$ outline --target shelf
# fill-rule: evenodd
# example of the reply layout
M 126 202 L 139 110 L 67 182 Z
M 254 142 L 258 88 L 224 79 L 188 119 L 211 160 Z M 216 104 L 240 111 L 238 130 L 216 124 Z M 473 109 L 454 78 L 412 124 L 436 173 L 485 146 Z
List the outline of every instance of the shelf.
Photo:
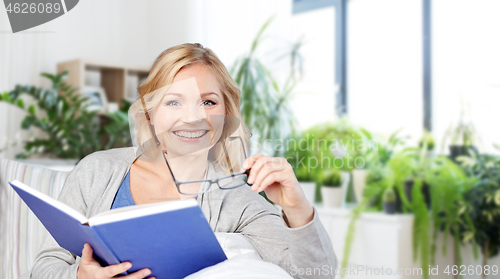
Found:
M 100 62 L 86 59 L 77 59 L 63 62 L 57 63 L 57 72 L 60 73 L 66 70 L 69 72 L 67 79 L 67 83 L 77 88 L 77 92 L 81 92 L 82 88 L 86 86 L 103 87 L 107 99 L 107 103 L 114 103 L 121 105 L 121 100 L 126 99 L 134 102 L 137 98 L 137 87 L 141 81 L 148 77 L 149 72 L 149 68 L 144 66 L 140 66 L 122 65 L 115 63 Z

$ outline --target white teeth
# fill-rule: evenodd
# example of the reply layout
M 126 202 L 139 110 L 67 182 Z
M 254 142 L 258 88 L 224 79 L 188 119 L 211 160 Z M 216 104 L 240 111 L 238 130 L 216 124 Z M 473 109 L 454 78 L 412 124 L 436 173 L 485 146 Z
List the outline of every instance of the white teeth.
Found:
M 175 134 L 178 136 L 186 138 L 198 138 L 204 135 L 207 131 L 190 132 L 182 131 L 174 131 L 174 135 Z

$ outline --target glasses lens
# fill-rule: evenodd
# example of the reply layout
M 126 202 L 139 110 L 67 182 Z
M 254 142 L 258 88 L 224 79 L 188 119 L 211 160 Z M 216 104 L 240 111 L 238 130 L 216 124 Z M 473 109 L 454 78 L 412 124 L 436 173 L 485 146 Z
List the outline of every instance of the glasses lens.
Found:
M 235 174 L 235 175 L 227 177 L 220 178 L 218 182 L 220 187 L 224 189 L 228 189 L 237 187 L 248 184 L 247 183 L 247 175 L 245 174 Z
M 179 184 L 179 191 L 181 194 L 185 194 L 190 195 L 199 194 L 204 192 L 207 191 L 210 185 L 210 182 L 206 181 L 202 181 L 204 182 L 187 182 Z

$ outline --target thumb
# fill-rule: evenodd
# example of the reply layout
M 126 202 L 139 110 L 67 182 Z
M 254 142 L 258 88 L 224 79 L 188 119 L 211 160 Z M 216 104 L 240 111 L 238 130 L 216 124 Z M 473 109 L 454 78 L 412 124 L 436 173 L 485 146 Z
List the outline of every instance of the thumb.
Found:
M 91 261 L 93 252 L 93 250 L 90 245 L 91 244 L 85 243 L 82 252 L 82 257 L 81 261 L 87 262 L 87 263 Z

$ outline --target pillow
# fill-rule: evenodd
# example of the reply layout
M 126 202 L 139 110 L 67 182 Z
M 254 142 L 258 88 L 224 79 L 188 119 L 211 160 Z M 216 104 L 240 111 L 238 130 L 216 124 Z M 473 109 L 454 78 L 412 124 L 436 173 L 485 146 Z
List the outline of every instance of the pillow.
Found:
M 208 267 L 186 277 L 185 279 L 232 279 L 237 278 L 260 279 L 288 279 L 292 278 L 287 272 L 277 265 L 272 263 L 266 262 L 261 258 L 257 251 L 249 241 L 242 235 L 238 233 L 224 233 L 216 232 L 215 234 L 228 259 L 214 266 Z

